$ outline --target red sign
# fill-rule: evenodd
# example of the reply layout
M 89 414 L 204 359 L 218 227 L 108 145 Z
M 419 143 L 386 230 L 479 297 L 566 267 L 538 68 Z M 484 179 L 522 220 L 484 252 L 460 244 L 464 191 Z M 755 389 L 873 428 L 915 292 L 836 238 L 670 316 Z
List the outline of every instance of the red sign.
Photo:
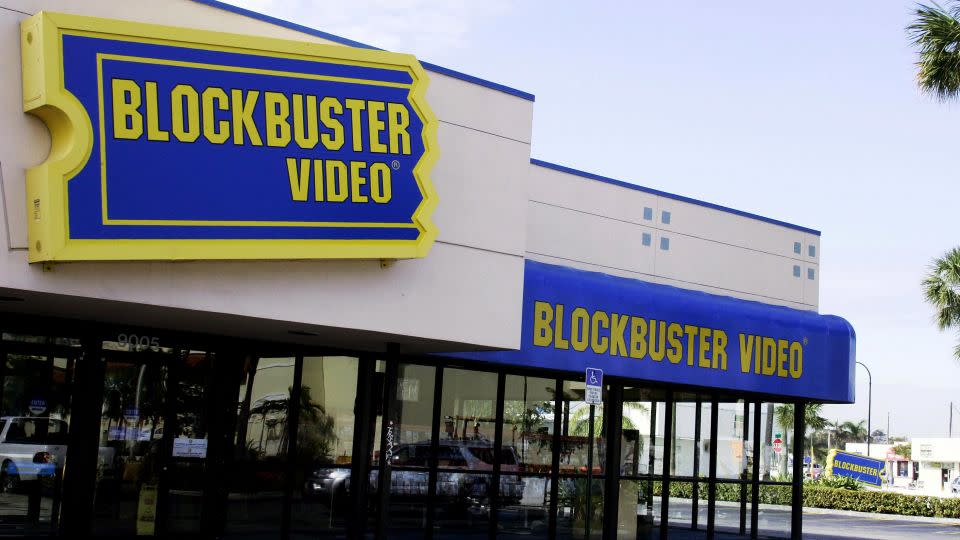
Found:
M 775 454 L 780 454 L 783 450 L 783 443 L 782 439 L 776 437 L 773 441 L 773 450 Z

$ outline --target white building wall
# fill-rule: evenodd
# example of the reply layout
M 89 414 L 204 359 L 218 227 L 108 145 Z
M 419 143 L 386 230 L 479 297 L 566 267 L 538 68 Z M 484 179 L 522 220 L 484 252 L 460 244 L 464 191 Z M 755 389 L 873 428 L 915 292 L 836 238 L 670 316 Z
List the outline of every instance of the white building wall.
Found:
M 529 176 L 528 235 L 527 256 L 533 259 L 686 288 L 809 310 L 818 310 L 819 237 L 815 234 L 713 208 L 600 181 L 533 164 Z M 650 245 L 643 245 L 644 234 L 650 235 Z M 650 208 L 650 219 L 645 219 L 644 208 Z M 664 212 L 669 212 L 669 223 L 665 222 Z M 793 251 L 799 242 L 800 254 Z
M 526 211 L 525 178 L 528 173 L 533 102 L 432 71 L 427 98 L 440 122 L 438 132 L 440 157 L 432 176 L 440 201 L 433 218 L 439 229 L 438 239 L 427 259 L 402 261 L 383 269 L 378 261 L 82 263 L 60 264 L 47 271 L 40 265 L 27 265 L 24 170 L 45 160 L 50 147 L 48 131 L 38 119 L 21 112 L 19 23 L 33 13 L 44 10 L 323 43 L 330 43 L 314 36 L 186 0 L 155 1 L 151 0 L 0 0 L 0 103 L 0 171 L 3 199 L 0 211 L 0 289 L 26 292 L 27 301 L 17 308 L 137 324 L 159 324 L 179 329 L 223 332 L 269 339 L 292 339 L 287 329 L 310 330 L 322 335 L 343 336 L 342 328 L 363 332 L 361 343 L 431 342 L 430 349 L 476 347 L 517 348 L 519 341 Z M 31 292 L 108 300 L 174 309 L 123 308 L 64 296 L 35 298 Z M 283 323 L 238 325 L 230 321 L 216 321 L 217 314 L 230 314 Z
M 649 281 L 809 310 L 818 309 L 819 241 L 818 235 L 706 206 L 602 182 L 529 163 L 533 101 L 433 71 L 427 97 L 439 121 L 440 158 L 432 174 L 440 202 L 433 216 L 440 234 L 428 257 L 382 266 L 379 261 L 167 262 L 28 264 L 24 171 L 46 159 L 50 144 L 47 130 L 39 120 L 21 111 L 19 23 L 41 9 L 170 25 L 324 43 L 322 38 L 187 0 L 0 0 L 0 117 L 5 129 L 0 130 L 0 289 L 27 299 L 16 308 L 28 312 L 275 340 L 311 341 L 289 335 L 290 330 L 314 332 L 316 343 L 382 349 L 393 343 L 415 350 L 462 350 L 470 348 L 515 348 L 520 345 L 523 257 Z M 650 234 L 650 246 L 643 246 L 643 234 Z M 651 208 L 651 219 L 644 219 L 644 208 Z

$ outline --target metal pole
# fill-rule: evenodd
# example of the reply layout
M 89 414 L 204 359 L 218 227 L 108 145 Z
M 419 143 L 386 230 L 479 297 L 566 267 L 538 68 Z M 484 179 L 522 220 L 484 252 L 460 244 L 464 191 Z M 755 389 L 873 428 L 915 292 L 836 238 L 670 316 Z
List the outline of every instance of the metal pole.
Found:
M 589 425 L 588 430 L 589 436 L 587 448 L 588 452 L 587 461 L 587 470 L 586 503 L 585 530 L 585 538 L 589 540 L 591 536 L 592 506 L 593 459 L 594 436 L 595 406 L 592 402 L 589 406 Z
M 794 459 L 792 473 L 791 528 L 791 539 L 802 540 L 803 479 L 802 474 L 802 460 L 804 444 L 805 427 L 805 402 L 799 402 L 795 404 L 794 414 L 793 455 Z M 784 447 L 784 455 L 789 450 Z
M 871 425 L 872 409 L 872 375 L 868 367 L 864 363 L 857 361 L 856 363 L 864 367 L 868 374 L 868 412 L 867 427 L 868 431 L 867 444 L 867 455 L 869 458 L 872 439 Z

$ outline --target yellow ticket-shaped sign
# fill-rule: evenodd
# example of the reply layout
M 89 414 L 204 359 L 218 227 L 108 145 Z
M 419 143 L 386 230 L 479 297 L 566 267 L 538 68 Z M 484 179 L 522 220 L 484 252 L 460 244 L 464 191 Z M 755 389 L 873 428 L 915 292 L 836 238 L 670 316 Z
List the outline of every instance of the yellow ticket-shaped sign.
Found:
M 252 259 L 407 258 L 425 257 L 437 233 L 430 217 L 438 200 L 429 176 L 437 156 L 436 121 L 424 97 L 428 77 L 417 60 L 409 55 L 348 47 L 254 37 L 42 12 L 21 23 L 24 111 L 38 116 L 49 126 L 53 142 L 49 160 L 27 172 L 30 261 L 156 259 Z

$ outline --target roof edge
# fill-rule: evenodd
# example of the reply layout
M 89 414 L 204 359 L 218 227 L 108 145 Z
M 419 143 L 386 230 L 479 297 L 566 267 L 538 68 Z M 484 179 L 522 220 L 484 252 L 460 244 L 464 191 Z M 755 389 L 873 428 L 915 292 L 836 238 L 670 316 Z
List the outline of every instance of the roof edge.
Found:
M 814 235 L 821 236 L 821 232 L 814 229 L 755 214 L 712 203 L 635 184 L 545 161 L 531 157 L 530 161 L 532 165 L 554 170 L 597 181 L 680 201 L 764 222 Z
M 343 45 L 372 50 L 384 50 L 373 46 L 282 19 L 216 0 L 190 0 L 192 2 L 223 10 L 324 39 Z M 424 61 L 420 61 L 424 68 L 430 71 L 496 90 L 529 101 L 535 101 L 535 95 L 527 92 Z

